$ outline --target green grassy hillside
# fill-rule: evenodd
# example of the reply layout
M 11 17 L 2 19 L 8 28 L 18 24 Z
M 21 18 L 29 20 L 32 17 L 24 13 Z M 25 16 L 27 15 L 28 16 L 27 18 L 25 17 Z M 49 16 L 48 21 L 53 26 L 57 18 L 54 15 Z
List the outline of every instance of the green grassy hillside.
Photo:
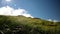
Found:
M 49 21 L 37 18 L 33 18 L 27 17 L 29 18 L 22 16 L 0 16 L 0 34 L 60 34 L 60 22 L 49 22 Z

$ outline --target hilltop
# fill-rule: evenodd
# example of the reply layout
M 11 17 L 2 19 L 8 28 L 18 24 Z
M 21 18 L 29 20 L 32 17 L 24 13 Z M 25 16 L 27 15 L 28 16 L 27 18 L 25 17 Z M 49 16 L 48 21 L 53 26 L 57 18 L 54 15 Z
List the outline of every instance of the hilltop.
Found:
M 60 22 L 52 22 L 38 18 L 33 18 L 21 16 L 4 16 L 0 15 L 0 33 L 5 34 L 60 34 Z

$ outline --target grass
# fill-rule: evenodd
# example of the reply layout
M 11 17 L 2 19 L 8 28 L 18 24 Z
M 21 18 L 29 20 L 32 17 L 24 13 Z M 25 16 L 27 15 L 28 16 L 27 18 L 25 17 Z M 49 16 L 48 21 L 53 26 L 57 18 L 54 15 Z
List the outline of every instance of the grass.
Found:
M 7 34 L 60 34 L 60 22 L 51 22 L 38 18 L 33 18 L 27 17 L 29 18 L 22 16 L 2 16 L 1 14 L 0 19 L 0 33 L 4 32 L 2 33 Z

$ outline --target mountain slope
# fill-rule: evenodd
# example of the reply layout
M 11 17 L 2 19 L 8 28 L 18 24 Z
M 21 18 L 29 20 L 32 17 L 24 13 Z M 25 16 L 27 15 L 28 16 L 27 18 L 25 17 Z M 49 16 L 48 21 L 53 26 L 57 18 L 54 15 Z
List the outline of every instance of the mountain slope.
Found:
M 60 22 L 51 22 L 37 18 L 33 18 L 27 17 L 29 18 L 22 16 L 0 16 L 0 33 L 9 34 L 60 34 Z

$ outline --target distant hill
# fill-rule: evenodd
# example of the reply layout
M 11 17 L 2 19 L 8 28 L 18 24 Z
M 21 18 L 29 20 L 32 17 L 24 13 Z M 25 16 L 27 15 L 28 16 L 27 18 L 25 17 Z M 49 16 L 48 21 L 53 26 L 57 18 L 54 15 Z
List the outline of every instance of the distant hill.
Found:
M 33 18 L 21 16 L 4 16 L 0 15 L 0 34 L 60 34 L 60 22 L 52 22 L 38 18 Z

